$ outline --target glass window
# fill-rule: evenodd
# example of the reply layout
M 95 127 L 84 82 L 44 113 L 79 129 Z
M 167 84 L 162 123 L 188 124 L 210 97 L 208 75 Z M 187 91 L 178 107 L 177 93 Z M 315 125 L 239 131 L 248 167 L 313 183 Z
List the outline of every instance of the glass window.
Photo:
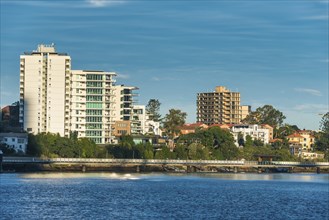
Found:
M 86 90 L 86 93 L 89 94 L 103 94 L 103 90 L 101 89 L 92 89 L 90 88 Z
M 103 107 L 103 103 L 97 103 L 91 102 L 87 102 L 86 105 L 87 109 L 95 108 L 96 109 L 101 109 Z
M 86 80 L 102 80 L 103 76 L 104 75 L 96 74 L 87 74 L 86 78 L 88 79 Z

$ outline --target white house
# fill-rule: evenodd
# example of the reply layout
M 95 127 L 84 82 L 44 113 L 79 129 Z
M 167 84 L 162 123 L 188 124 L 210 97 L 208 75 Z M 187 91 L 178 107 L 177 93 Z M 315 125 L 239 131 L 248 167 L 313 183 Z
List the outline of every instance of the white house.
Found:
M 27 149 L 28 139 L 28 134 L 26 133 L 0 133 L 0 143 L 4 143 L 5 144 L 16 151 L 17 152 L 22 152 L 25 154 Z
M 265 128 L 260 127 L 262 126 L 256 125 L 235 125 L 231 127 L 231 133 L 233 134 L 236 146 L 239 146 L 238 139 L 239 132 L 242 135 L 244 140 L 246 141 L 246 137 L 249 135 L 252 139 L 253 140 L 259 140 L 263 142 L 264 144 L 268 144 L 269 142 L 269 138 L 270 134 L 269 133 L 269 129 Z

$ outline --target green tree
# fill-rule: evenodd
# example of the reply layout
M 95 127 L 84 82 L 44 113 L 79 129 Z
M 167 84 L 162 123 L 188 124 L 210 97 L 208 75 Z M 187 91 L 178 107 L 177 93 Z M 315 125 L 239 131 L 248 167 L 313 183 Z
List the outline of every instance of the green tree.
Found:
M 325 113 L 327 114 L 324 114 L 321 120 L 320 125 L 320 130 L 323 132 L 329 133 L 329 112 Z
M 120 137 L 119 145 L 122 147 L 127 147 L 125 148 L 132 149 L 135 145 L 135 144 L 133 140 L 133 137 L 129 135 L 124 135 Z
M 184 160 L 189 158 L 188 157 L 187 149 L 184 145 L 180 144 L 179 144 L 175 147 L 174 151 L 176 155 L 176 159 L 180 159 Z
M 249 135 L 246 136 L 245 147 L 249 148 L 247 147 L 253 147 L 253 141 L 251 136 Z
M 163 146 L 162 148 L 157 151 L 155 155 L 155 159 L 173 159 L 175 158 L 175 154 L 169 150 L 170 149 L 166 146 Z
M 286 117 L 283 114 L 283 113 L 273 107 L 274 106 L 269 105 L 265 105 L 262 107 L 260 107 L 255 110 L 257 111 L 252 112 L 242 121 L 243 123 L 254 124 L 268 124 L 274 128 L 275 128 L 281 125 Z
M 208 130 L 213 134 L 214 140 L 213 148 L 215 149 L 219 149 L 220 152 L 224 159 L 235 159 L 238 157 L 239 153 L 238 149 L 234 143 L 234 138 L 232 134 L 227 130 L 222 129 L 218 127 L 213 127 L 209 129 Z
M 7 145 L 3 143 L 0 143 L 0 151 L 2 151 L 5 156 L 11 155 L 15 155 L 17 154 L 15 150 L 11 148 Z
M 257 139 L 256 139 L 254 140 L 253 141 L 253 146 L 260 147 L 260 146 L 264 146 L 264 144 L 261 140 Z
M 96 156 L 98 152 L 97 145 L 92 141 L 87 138 L 79 138 L 77 144 L 79 146 L 77 150 L 79 152 L 76 152 L 77 156 L 84 158 L 91 158 L 96 157 Z
M 320 124 L 320 128 L 321 132 L 319 132 L 318 137 L 315 144 L 315 150 L 324 152 L 327 159 L 329 159 L 329 112 L 327 112 L 322 118 Z
M 160 108 L 161 104 L 158 99 L 150 99 L 146 107 L 146 111 L 150 114 L 150 119 L 156 121 L 160 121 L 161 116 L 159 112 L 160 112 Z
M 178 109 L 170 109 L 168 114 L 166 114 L 166 115 L 163 122 L 163 126 L 166 132 L 170 138 L 172 138 L 177 134 L 180 132 L 179 127 L 183 125 L 185 122 L 185 121 L 187 114 Z
M 300 130 L 297 125 L 284 124 L 284 125 L 278 128 L 274 128 L 274 138 L 278 138 L 283 139 L 287 136 L 288 136 L 294 133 L 299 130 Z

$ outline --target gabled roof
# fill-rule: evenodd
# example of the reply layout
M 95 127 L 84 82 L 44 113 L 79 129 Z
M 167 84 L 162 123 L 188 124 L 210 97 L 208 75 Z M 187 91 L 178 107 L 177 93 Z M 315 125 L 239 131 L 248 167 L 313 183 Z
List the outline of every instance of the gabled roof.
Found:
M 209 128 L 212 127 L 229 128 L 230 128 L 234 126 L 234 124 L 213 124 L 209 126 Z
M 208 126 L 200 122 L 196 122 L 198 123 L 185 124 L 178 129 L 183 130 L 195 130 L 196 128 L 203 127 L 208 127 Z
M 294 133 L 286 137 L 289 138 L 305 138 L 298 133 Z
M 261 124 L 262 127 L 272 128 L 273 130 L 273 127 L 268 124 Z

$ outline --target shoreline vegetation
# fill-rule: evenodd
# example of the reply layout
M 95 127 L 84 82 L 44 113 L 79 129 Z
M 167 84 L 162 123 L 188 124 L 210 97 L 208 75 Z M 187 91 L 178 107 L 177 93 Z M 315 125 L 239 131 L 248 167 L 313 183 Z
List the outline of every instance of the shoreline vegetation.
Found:
M 240 147 L 235 146 L 233 137 L 229 131 L 216 127 L 205 130 L 199 130 L 192 134 L 183 135 L 171 142 L 174 146 L 170 146 L 170 139 L 163 143 L 151 143 L 152 136 L 145 136 L 144 139 L 148 141 L 136 143 L 133 137 L 129 135 L 120 137 L 118 144 L 98 145 L 86 138 L 77 138 L 74 134 L 69 138 L 61 137 L 57 134 L 47 133 L 42 133 L 35 135 L 29 134 L 29 142 L 27 148 L 27 156 L 35 157 L 54 158 L 60 157 L 63 158 L 103 158 L 138 159 L 179 159 L 202 160 L 243 160 L 253 161 L 258 159 L 253 155 L 275 155 L 277 161 L 307 161 L 297 156 L 291 155 L 288 142 L 277 142 L 273 144 L 264 144 L 257 140 L 253 141 L 249 139 Z M 328 153 L 326 152 L 326 157 L 316 161 L 327 161 Z M 4 152 L 4 156 L 10 156 Z M 16 154 L 11 156 L 20 156 Z

